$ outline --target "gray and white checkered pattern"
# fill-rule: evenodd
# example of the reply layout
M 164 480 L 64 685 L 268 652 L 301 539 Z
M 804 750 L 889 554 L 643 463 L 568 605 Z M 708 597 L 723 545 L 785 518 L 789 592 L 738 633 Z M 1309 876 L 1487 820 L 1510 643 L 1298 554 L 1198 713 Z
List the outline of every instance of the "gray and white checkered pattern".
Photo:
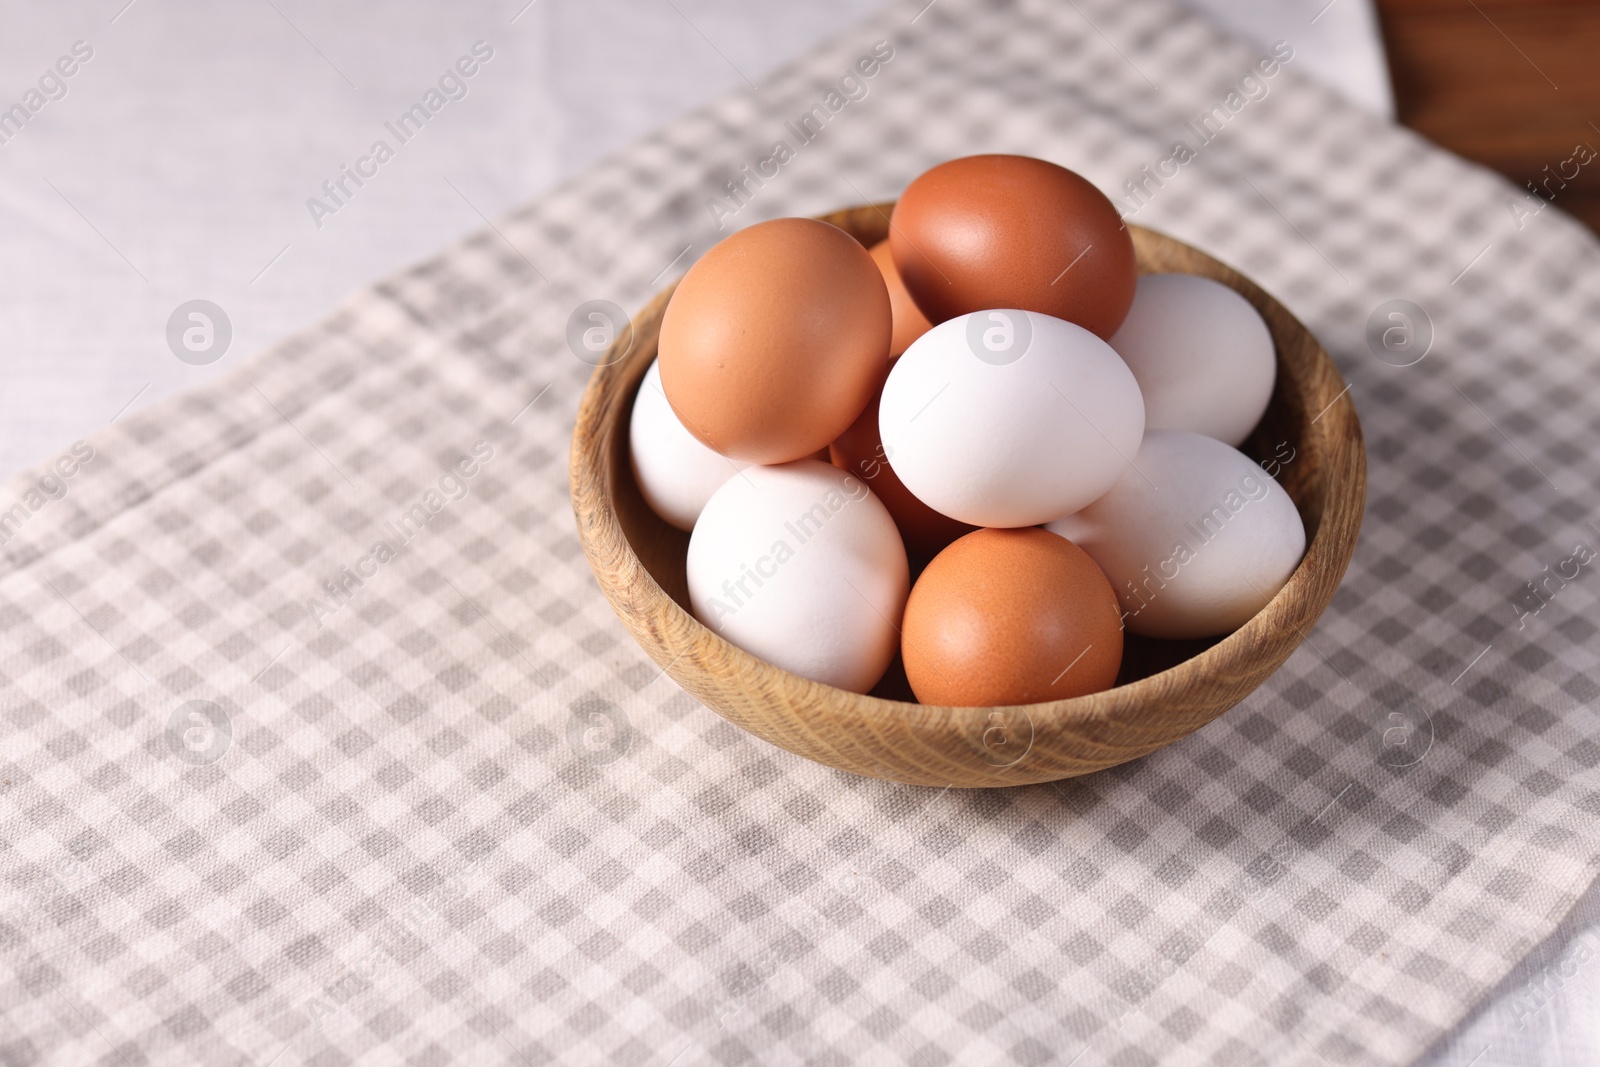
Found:
M 1089 780 L 994 793 L 913 789 L 831 772 L 742 734 L 677 689 L 624 635 L 587 573 L 569 514 L 564 454 L 586 368 L 563 342 L 570 310 L 599 297 L 633 308 L 719 237 L 708 202 L 881 39 L 894 58 L 729 224 L 890 197 L 923 167 L 956 154 L 1011 149 L 1062 161 L 1114 191 L 1195 135 L 1184 123 L 1223 101 L 1257 58 L 1163 1 L 900 5 L 749 91 L 685 118 L 490 230 L 350 301 L 325 323 L 245 364 L 229 379 L 100 433 L 60 499 L 27 498 L 37 474 L 7 485 L 0 509 L 24 501 L 0 581 L 0 671 L 4 676 L 0 1063 L 40 1063 L 1083 1063 L 1394 1064 L 1416 1059 L 1554 926 L 1596 872 L 1596 593 L 1589 566 L 1520 613 L 1513 600 L 1600 534 L 1592 524 L 1600 457 L 1599 366 L 1583 348 L 1600 327 L 1597 242 L 1553 210 L 1517 226 L 1512 187 L 1369 117 L 1297 76 L 1292 61 L 1135 215 L 1240 266 L 1302 315 L 1340 361 L 1369 437 L 1372 489 L 1363 541 L 1335 605 L 1284 669 L 1240 707 L 1181 744 Z M 1415 301 L 1433 322 L 1431 354 L 1404 369 L 1375 359 L 1364 339 L 1369 312 L 1391 298 Z M 427 524 L 391 559 L 371 555 L 419 503 Z M 220 706 L 232 736 L 179 710 L 194 699 Z

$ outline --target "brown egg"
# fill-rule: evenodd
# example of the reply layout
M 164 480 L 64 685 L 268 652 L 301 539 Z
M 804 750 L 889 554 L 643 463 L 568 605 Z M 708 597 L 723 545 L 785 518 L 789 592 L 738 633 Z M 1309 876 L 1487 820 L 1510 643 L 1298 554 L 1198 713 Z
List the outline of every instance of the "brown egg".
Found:
M 902 652 L 910 685 L 922 704 L 982 706 L 1022 704 L 1072 697 L 1104 690 L 1115 683 L 1122 657 L 1123 637 L 1118 603 L 1108 580 L 1086 552 L 1068 540 L 1038 527 L 981 530 L 960 538 L 933 559 L 912 588 L 903 620 Z
M 902 535 L 913 569 L 932 558 L 951 542 L 976 528 L 935 511 L 912 494 L 894 472 L 881 443 L 878 414 L 881 385 L 855 422 L 830 447 L 828 457 L 835 466 L 853 473 L 863 481 L 886 507 Z
M 756 224 L 721 241 L 686 273 L 668 305 L 661 326 L 658 355 L 663 392 L 685 426 L 706 445 L 736 460 L 774 465 L 799 459 L 825 448 L 854 421 L 886 376 L 891 328 L 890 300 L 884 280 L 866 249 L 838 227 L 810 219 L 786 218 Z
M 1110 200 L 1086 179 L 1056 164 L 1019 155 L 979 155 L 952 160 L 924 172 L 907 187 L 893 212 L 889 240 L 896 264 L 914 301 L 934 324 L 977 310 L 1015 307 L 1072 321 L 1107 340 L 1121 324 L 1132 303 L 1137 278 L 1132 240 Z
M 892 336 L 890 348 L 891 358 L 902 354 L 912 342 L 930 329 L 932 325 L 917 306 L 906 289 L 893 260 L 889 243 L 887 239 L 873 246 L 869 252 L 883 276 L 890 298 L 892 314 Z

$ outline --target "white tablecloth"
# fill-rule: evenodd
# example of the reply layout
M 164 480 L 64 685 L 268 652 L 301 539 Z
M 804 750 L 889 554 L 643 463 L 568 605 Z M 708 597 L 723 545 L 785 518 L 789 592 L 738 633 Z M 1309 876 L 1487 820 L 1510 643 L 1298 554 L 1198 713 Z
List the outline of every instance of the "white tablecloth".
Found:
M 160 398 L 209 380 L 240 358 L 324 315 L 344 294 L 478 226 L 699 102 L 755 79 L 878 5 L 870 0 L 823 0 L 809 4 L 609 0 L 451 5 L 399 4 L 376 9 L 269 0 L 227 6 L 115 0 L 108 4 L 13 5 L 0 14 L 0 108 L 10 107 L 78 40 L 93 51 L 48 103 L 0 147 L 0 471 L 7 474 L 54 455 L 67 443 Z M 1600 906 L 1592 892 L 1566 925 L 1433 1060 L 1439 1067 L 1502 1063 L 1571 1065 L 1600 1062 L 1596 1015 Z M 1287 36 L 1299 50 L 1299 65 L 1380 114 L 1391 107 L 1370 6 L 1357 0 L 1318 3 L 1213 5 L 1227 27 L 1263 42 Z M 362 156 L 380 131 L 480 40 L 492 51 L 451 104 L 331 215 L 315 219 L 306 202 Z M 167 322 L 175 307 L 199 297 L 217 303 L 232 323 L 229 349 L 209 366 L 181 362 L 168 347 Z

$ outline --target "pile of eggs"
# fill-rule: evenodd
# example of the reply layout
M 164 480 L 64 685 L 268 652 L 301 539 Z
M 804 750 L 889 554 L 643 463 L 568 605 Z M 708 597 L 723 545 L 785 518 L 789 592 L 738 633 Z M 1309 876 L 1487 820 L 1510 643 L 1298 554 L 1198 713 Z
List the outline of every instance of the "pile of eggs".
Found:
M 1015 705 L 1094 693 L 1117 683 L 1126 631 L 1161 640 L 1222 635 L 1244 623 L 1283 587 L 1305 551 L 1305 529 L 1286 491 L 1237 448 L 1257 425 L 1273 392 L 1276 364 L 1272 337 L 1256 309 L 1228 286 L 1184 273 L 1137 276 L 1132 240 L 1111 202 L 1081 175 L 1040 159 L 989 154 L 952 160 L 919 175 L 894 207 L 888 239 L 870 249 L 828 223 L 792 217 L 756 224 L 721 241 L 688 270 L 663 313 L 657 357 L 640 386 L 630 420 L 630 455 L 642 497 L 664 521 L 691 532 L 685 572 L 694 615 L 732 643 L 794 674 L 860 693 L 873 689 L 900 656 L 909 686 L 921 703 L 961 706 Z

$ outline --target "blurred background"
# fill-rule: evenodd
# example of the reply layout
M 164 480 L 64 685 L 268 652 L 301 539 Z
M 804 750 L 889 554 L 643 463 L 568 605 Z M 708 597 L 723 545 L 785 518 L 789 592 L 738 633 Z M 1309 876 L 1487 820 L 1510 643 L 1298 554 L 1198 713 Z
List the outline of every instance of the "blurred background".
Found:
M 313 0 L 13 2 L 0 4 L 0 475 L 13 475 L 129 413 L 216 377 L 250 355 L 323 317 L 350 293 L 464 235 L 684 112 L 763 77 L 880 7 L 880 0 L 481 0 L 326 5 Z M 1572 0 L 1186 0 L 1228 31 L 1262 45 L 1291 38 L 1298 72 L 1321 80 L 1358 104 L 1506 177 L 1508 206 L 1532 184 L 1551 205 L 1600 229 L 1600 162 L 1574 163 L 1600 147 L 1600 2 Z M 1592 974 L 1581 994 L 1530 1009 L 1529 986 L 1548 961 L 1533 959 L 1438 1057 L 1437 1064 L 1600 1063 Z M 359 185 L 328 191 L 398 116 L 468 55 L 475 70 L 441 112 Z M 190 309 L 205 308 L 212 331 L 192 350 L 182 341 Z M 1568 927 L 1575 937 L 1600 919 L 1593 892 Z
M 675 116 L 761 77 L 881 6 L 878 0 L 819 0 L 806 4 L 725 0 L 511 0 L 334 5 L 302 0 L 246 0 L 229 6 L 172 0 L 71 0 L 48 4 L 0 4 L 0 109 L 13 118 L 0 124 L 0 473 L 10 476 L 115 419 L 203 381 L 329 312 L 345 295 L 465 234 Z M 1548 179 L 1586 138 L 1600 146 L 1600 66 L 1593 61 L 1600 5 L 1580 0 L 1341 0 L 1187 0 L 1231 32 L 1263 44 L 1292 38 L 1300 71 L 1521 185 Z M 492 53 L 443 112 L 329 215 L 307 206 L 360 158 L 390 122 L 479 40 Z M 1556 206 L 1600 225 L 1600 167 L 1586 166 L 1572 180 L 1549 182 Z M 167 335 L 180 339 L 201 299 L 223 316 L 207 351 L 175 355 Z
M 1584 142 L 1600 150 L 1600 61 L 1600 4 L 1592 0 L 1379 0 L 1377 12 L 1400 122 L 1456 153 L 1494 169 L 1516 184 L 1540 183 Z M 1570 181 L 1551 183 L 1555 204 L 1600 232 L 1600 168 L 1584 165 Z

